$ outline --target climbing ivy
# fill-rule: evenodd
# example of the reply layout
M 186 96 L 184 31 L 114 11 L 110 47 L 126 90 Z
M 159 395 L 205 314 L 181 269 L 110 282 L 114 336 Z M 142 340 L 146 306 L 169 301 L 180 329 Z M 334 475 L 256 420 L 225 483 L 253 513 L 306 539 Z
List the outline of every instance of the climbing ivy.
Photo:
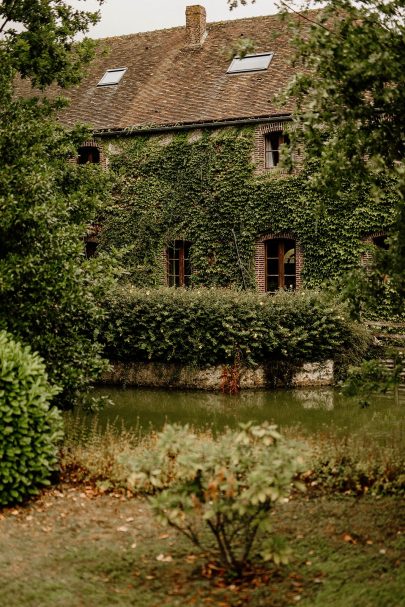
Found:
M 254 127 L 229 128 L 212 131 L 183 133 L 173 135 L 135 136 L 129 139 L 114 140 L 106 144 L 106 152 L 110 151 L 110 165 L 115 176 L 115 203 L 105 218 L 101 246 L 106 249 L 127 246 L 124 262 L 133 283 L 143 286 L 158 286 L 164 282 L 163 249 L 171 240 L 182 238 L 191 241 L 192 283 L 197 286 L 243 286 L 242 271 L 248 288 L 255 288 L 254 261 L 255 242 L 261 234 L 291 231 L 302 244 L 304 255 L 303 283 L 307 287 L 314 287 L 359 265 L 363 245 L 362 238 L 377 231 L 388 230 L 395 220 L 395 203 L 393 190 L 387 181 L 384 197 L 377 201 L 366 187 L 353 186 L 348 182 L 335 200 L 321 198 L 312 190 L 308 180 L 309 167 L 298 174 L 284 175 L 278 171 L 257 175 L 253 161 L 254 145 Z M 236 238 L 243 270 L 238 262 L 234 234 Z

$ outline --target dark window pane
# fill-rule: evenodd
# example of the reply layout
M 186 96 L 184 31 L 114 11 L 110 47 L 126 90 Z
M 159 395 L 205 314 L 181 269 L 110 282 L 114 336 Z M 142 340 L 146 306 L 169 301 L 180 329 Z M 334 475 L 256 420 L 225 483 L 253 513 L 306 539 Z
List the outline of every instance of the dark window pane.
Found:
M 284 281 L 286 290 L 287 289 L 295 289 L 296 284 L 296 280 L 295 275 L 293 276 L 285 276 L 285 281 Z
M 266 291 L 270 292 L 274 292 L 279 288 L 295 289 L 296 283 L 296 260 L 295 241 L 292 239 L 271 239 L 265 242 L 266 252 Z
M 278 251 L 279 241 L 276 239 L 272 240 L 270 240 L 266 241 L 267 255 L 268 258 L 278 258 Z
M 387 236 L 381 236 L 377 237 L 374 237 L 373 240 L 374 245 L 381 249 L 388 250 L 389 248 L 389 246 L 387 240 Z
M 93 163 L 98 164 L 100 161 L 100 153 L 99 149 L 95 146 L 81 146 L 78 151 L 78 164 L 82 164 Z
M 269 259 L 267 262 L 267 273 L 270 275 L 278 275 L 279 273 L 279 262 L 277 258 L 275 259 Z
M 267 284 L 267 291 L 269 292 L 273 292 L 277 291 L 279 287 L 278 278 L 279 277 L 268 277 Z
M 265 168 L 270 168 L 274 167 L 278 165 L 280 160 L 280 146 L 289 143 L 289 137 L 281 131 L 275 131 L 277 132 L 268 133 L 265 137 Z
M 96 254 L 97 244 L 99 243 L 92 241 L 87 241 L 85 244 L 85 254 L 87 258 L 94 257 Z

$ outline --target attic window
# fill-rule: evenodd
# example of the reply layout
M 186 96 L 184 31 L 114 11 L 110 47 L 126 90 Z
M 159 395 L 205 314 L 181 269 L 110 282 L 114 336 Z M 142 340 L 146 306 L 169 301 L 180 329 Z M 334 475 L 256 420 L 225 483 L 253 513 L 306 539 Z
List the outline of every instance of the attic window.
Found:
M 242 58 L 236 57 L 233 59 L 227 71 L 228 74 L 233 74 L 249 72 L 264 71 L 268 68 L 273 57 L 273 53 L 261 53 L 263 54 L 247 55 Z
M 107 70 L 102 78 L 98 83 L 97 86 L 102 86 L 115 85 L 119 83 L 125 72 L 126 72 L 127 68 L 118 68 L 112 69 Z

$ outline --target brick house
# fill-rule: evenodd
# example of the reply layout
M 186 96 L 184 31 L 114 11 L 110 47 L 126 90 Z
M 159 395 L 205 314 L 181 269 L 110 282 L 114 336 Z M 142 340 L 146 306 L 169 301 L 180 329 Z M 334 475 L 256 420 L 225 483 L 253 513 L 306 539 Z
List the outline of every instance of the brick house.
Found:
M 207 133 L 213 136 L 231 129 L 250 129 L 252 143 L 249 161 L 253 165 L 252 178 L 257 179 L 262 192 L 264 180 L 269 192 L 276 182 L 293 179 L 279 167 L 281 145 L 289 138 L 287 132 L 293 105 L 279 107 L 275 99 L 294 74 L 289 27 L 275 15 L 207 24 L 205 8 L 201 6 L 189 6 L 186 10 L 186 25 L 182 27 L 105 39 L 100 41 L 96 57 L 80 85 L 68 91 L 71 103 L 59 116 L 66 126 L 82 123 L 90 125 L 94 134 L 92 140 L 84 142 L 78 153 L 78 163 L 92 162 L 107 165 L 119 154 L 125 154 L 125 146 L 128 141 L 147 137 L 164 145 L 175 135 L 184 134 L 190 143 Z M 238 245 L 251 276 L 249 284 L 261 292 L 273 292 L 279 288 L 298 289 L 303 282 L 303 271 L 308 262 L 309 285 L 319 259 L 332 255 L 326 248 L 315 252 L 313 244 L 318 228 L 304 238 L 296 221 L 276 220 L 264 212 L 265 219 L 251 228 L 250 240 L 245 247 L 239 242 L 234 229 L 229 247 L 234 247 L 235 265 L 239 256 Z M 190 236 L 183 222 L 179 221 L 177 233 L 175 223 L 156 245 L 160 252 L 154 258 L 154 265 L 159 266 L 155 283 L 172 286 L 186 286 L 192 282 L 198 265 L 193 257 L 193 247 L 198 236 L 196 231 Z M 383 236 L 390 220 L 384 221 L 380 214 L 364 224 L 355 236 L 360 241 L 373 242 L 373 235 Z M 206 269 L 201 270 L 200 284 L 210 284 L 211 269 L 222 247 L 214 243 L 211 248 L 207 244 Z M 254 50 L 241 59 L 231 57 L 230 53 L 236 42 L 254 41 Z M 216 284 L 226 285 L 229 280 L 225 271 Z M 89 251 L 94 250 L 95 244 L 90 237 Z M 321 280 L 330 272 L 326 264 Z M 29 85 L 23 82 L 19 85 L 22 92 Z M 352 262 L 344 260 L 342 266 L 347 267 Z M 353 258 L 358 259 L 360 254 L 355 250 Z

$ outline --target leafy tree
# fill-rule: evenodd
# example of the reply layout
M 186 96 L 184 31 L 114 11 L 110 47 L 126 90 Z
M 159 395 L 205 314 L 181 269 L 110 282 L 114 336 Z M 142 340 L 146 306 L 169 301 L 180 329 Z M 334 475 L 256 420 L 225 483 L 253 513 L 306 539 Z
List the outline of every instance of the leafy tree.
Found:
M 79 43 L 75 42 L 75 35 L 86 32 L 90 24 L 95 24 L 99 17 L 98 13 L 73 9 L 66 0 L 0 0 L 0 54 L 2 69 L 2 86 L 9 90 L 16 71 L 24 78 L 29 77 L 34 85 L 43 88 L 55 82 L 63 87 L 78 83 L 82 75 L 84 65 L 91 59 L 94 43 L 86 39 Z M 100 5 L 104 0 L 98 0 Z
M 319 189 L 338 197 L 345 182 L 368 184 L 373 188 L 376 196 L 384 196 L 381 176 L 392 178 L 392 186 L 398 194 L 397 221 L 396 228 L 390 238 L 390 255 L 385 260 L 386 269 L 403 297 L 405 293 L 405 171 L 403 160 L 404 148 L 405 65 L 404 12 L 404 0 L 316 0 L 309 4 L 313 7 L 320 4 L 320 11 L 302 12 L 296 19 L 294 4 L 280 0 L 283 16 L 293 29 L 293 42 L 296 49 L 295 65 L 300 69 L 286 91 L 286 96 L 294 99 L 296 104 L 295 123 L 291 138 L 293 147 L 304 145 L 306 160 L 314 162 L 313 183 Z M 245 0 L 227 0 L 231 8 L 241 4 L 247 4 Z
M 315 185 L 338 196 L 345 181 L 362 184 L 369 183 L 377 196 L 384 197 L 381 176 L 389 177 L 398 195 L 397 224 L 390 241 L 391 253 L 385 261 L 387 270 L 403 297 L 405 293 L 405 168 L 403 160 L 405 123 L 403 109 L 405 105 L 405 56 L 403 0 L 364 0 L 360 2 L 349 0 L 330 0 L 309 22 L 304 19 L 306 35 L 301 35 L 299 30 L 295 42 L 297 49 L 296 62 L 303 68 L 289 86 L 287 94 L 296 99 L 296 127 L 293 142 L 296 146 L 303 142 L 308 160 L 316 160 Z
M 0 4 L 0 32 L 0 62 L 2 67 L 0 79 L 0 208 L 2 219 L 0 227 L 0 327 L 7 330 L 41 354 L 45 361 L 50 380 L 59 386 L 58 405 L 70 406 L 100 370 L 102 363 L 97 337 L 102 312 L 97 302 L 106 285 L 100 269 L 100 261 L 85 260 L 83 238 L 90 223 L 99 211 L 106 180 L 95 166 L 79 166 L 67 160 L 76 154 L 77 147 L 86 135 L 84 129 L 77 128 L 67 133 L 56 121 L 55 113 L 63 104 L 62 100 L 48 101 L 45 88 L 53 83 L 65 87 L 78 81 L 85 63 L 91 56 L 91 45 L 86 41 L 74 44 L 74 37 L 97 19 L 97 14 L 74 10 L 64 0 L 3 0 Z M 42 91 L 41 96 L 25 99 L 13 97 L 13 83 L 17 77 L 28 78 Z

